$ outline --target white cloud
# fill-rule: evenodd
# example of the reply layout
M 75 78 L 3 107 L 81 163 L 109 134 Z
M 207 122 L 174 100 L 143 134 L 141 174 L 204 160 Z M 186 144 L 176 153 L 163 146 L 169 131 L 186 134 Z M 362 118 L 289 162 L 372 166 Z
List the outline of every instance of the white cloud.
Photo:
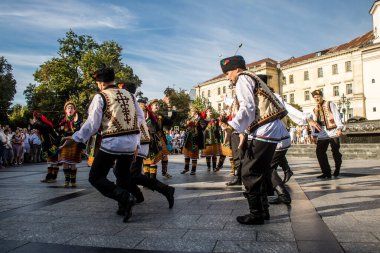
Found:
M 5 57 L 8 60 L 6 61 L 14 67 L 17 66 L 29 67 L 33 67 L 37 68 L 37 67 L 53 57 L 52 55 L 42 55 L 26 53 L 13 53 L 1 52 L 0 50 L 0 55 Z
M 88 29 L 101 28 L 124 29 L 134 27 L 134 17 L 127 8 L 105 3 L 100 3 L 94 4 L 71 0 L 67 1 L 60 1 L 40 0 L 42 1 L 23 2 L 25 3 L 5 1 L 0 6 L 0 21 L 14 23 L 11 25 L 18 24 L 23 24 L 29 27 L 36 27 L 52 29 L 85 28 Z

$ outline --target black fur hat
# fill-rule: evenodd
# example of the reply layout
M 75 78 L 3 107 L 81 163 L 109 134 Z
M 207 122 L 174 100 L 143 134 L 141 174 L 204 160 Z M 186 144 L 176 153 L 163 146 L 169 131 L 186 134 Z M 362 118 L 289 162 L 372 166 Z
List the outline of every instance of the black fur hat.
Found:
M 225 74 L 229 71 L 239 68 L 243 69 L 245 70 L 246 68 L 245 61 L 243 57 L 241 56 L 235 55 L 237 56 L 228 57 L 221 60 L 220 63 L 223 73 Z
M 95 81 L 104 82 L 111 82 L 115 80 L 115 73 L 113 69 L 111 68 L 104 67 L 97 70 L 93 75 L 93 77 Z

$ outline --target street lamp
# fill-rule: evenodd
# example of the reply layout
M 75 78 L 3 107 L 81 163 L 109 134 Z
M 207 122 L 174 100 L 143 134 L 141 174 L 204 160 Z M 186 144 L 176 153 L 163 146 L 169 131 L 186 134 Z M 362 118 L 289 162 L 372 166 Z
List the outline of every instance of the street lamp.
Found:
M 349 112 L 350 106 L 350 102 L 348 98 L 343 93 L 338 102 L 338 109 L 340 113 L 342 110 L 343 118 L 344 123 L 346 120 L 346 113 L 348 114 Z M 348 115 L 347 116 L 348 119 Z

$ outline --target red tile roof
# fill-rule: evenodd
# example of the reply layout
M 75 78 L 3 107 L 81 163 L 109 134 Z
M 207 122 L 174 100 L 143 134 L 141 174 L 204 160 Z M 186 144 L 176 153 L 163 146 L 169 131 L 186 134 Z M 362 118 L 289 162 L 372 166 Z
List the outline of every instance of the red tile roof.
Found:
M 365 46 L 371 43 L 374 39 L 373 31 L 370 31 L 365 34 L 354 39 L 349 42 L 330 48 L 322 50 L 302 56 L 298 57 L 292 57 L 289 59 L 284 60 L 280 62 L 281 67 L 285 67 L 290 65 L 304 61 L 317 57 L 336 53 L 342 51 Z M 262 64 L 262 63 L 266 63 L 267 66 L 276 67 L 277 61 L 270 58 L 266 58 L 264 59 L 250 63 L 246 65 L 248 69 L 251 69 Z M 211 79 L 201 83 L 202 84 L 216 80 L 224 77 L 224 74 L 221 74 Z
M 285 60 L 280 63 L 282 68 L 283 67 L 293 64 L 311 59 L 319 56 L 323 56 L 329 54 L 333 54 L 342 51 L 364 46 L 369 44 L 374 38 L 373 32 L 371 31 L 367 33 L 352 40 L 351 41 L 337 46 L 309 54 L 295 58 L 293 57 L 287 60 Z

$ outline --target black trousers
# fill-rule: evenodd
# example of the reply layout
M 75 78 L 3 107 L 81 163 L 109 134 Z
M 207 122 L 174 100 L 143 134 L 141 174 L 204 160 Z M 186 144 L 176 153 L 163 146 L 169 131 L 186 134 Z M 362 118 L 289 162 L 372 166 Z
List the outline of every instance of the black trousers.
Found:
M 147 177 L 147 176 L 142 174 L 141 171 L 143 164 L 143 162 L 144 158 L 140 157 L 136 157 L 136 159 L 132 166 L 131 173 L 132 171 L 131 180 L 131 189 L 133 189 L 139 185 L 146 187 L 153 190 L 158 180 L 154 178 Z
M 133 160 L 133 155 L 115 155 L 107 153 L 101 150 L 96 154 L 96 155 L 89 174 L 89 182 L 101 193 L 105 196 L 113 199 L 119 202 L 124 203 L 129 201 L 129 194 L 126 189 L 129 187 L 131 178 L 130 174 L 130 168 L 132 164 Z M 114 166 L 114 171 L 116 171 L 115 175 L 117 180 L 117 186 L 115 183 L 108 180 L 107 176 L 110 170 Z
M 243 161 L 244 154 L 246 147 L 247 142 L 245 142 L 245 145 L 240 149 L 238 149 L 238 144 L 239 146 L 240 139 L 238 134 L 233 133 L 231 136 L 231 144 L 233 157 L 234 171 L 234 175 L 238 177 L 239 178 L 241 178 L 242 161 Z
M 134 195 L 136 194 L 134 193 L 140 192 L 140 190 L 137 185 L 140 185 L 146 187 L 152 190 L 155 190 L 160 182 L 157 179 L 148 177 L 145 175 L 141 173 L 144 158 L 142 157 L 137 156 L 130 169 L 131 173 L 129 182 L 127 190 Z M 116 184 L 119 185 L 123 183 L 122 180 L 123 180 L 118 173 L 118 171 L 116 171 L 116 167 L 115 166 L 113 171 L 115 175 L 117 178 Z
M 277 143 L 270 143 L 257 140 L 252 140 L 247 143 L 248 145 L 245 153 L 243 162 L 242 167 L 242 181 L 246 189 L 245 194 L 247 196 L 261 196 L 262 194 L 266 194 L 266 179 L 271 171 L 271 163 L 276 147 Z
M 273 189 L 277 187 L 279 185 L 283 184 L 283 182 L 279 175 L 278 176 L 277 168 L 279 165 L 284 168 L 283 165 L 288 163 L 286 158 L 285 156 L 288 150 L 286 149 L 287 150 L 275 151 L 271 163 L 271 171 L 268 177 L 268 194 L 272 195 L 274 194 Z
M 317 141 L 316 153 L 317 157 L 321 170 L 323 174 L 331 176 L 331 168 L 328 160 L 327 151 L 329 144 L 331 145 L 332 153 L 335 164 L 335 168 L 339 170 L 341 166 L 342 162 L 342 155 L 339 150 L 340 148 L 340 140 L 337 136 L 337 138 L 324 139 L 320 140 Z

